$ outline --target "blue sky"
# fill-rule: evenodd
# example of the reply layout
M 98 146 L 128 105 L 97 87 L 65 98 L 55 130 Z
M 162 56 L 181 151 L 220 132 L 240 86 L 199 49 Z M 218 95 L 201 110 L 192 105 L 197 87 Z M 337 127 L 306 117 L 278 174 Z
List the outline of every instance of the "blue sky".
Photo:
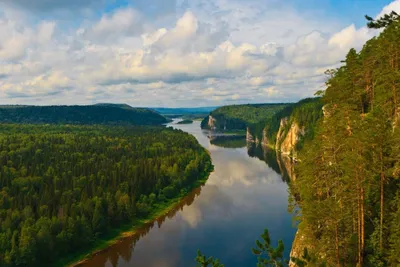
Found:
M 382 9 L 382 7 L 387 5 L 391 3 L 391 0 L 304 0 L 306 1 L 293 0 L 294 5 L 301 10 L 320 10 L 322 14 L 331 17 L 341 20 L 344 25 L 354 23 L 358 26 L 363 26 L 365 22 L 364 15 L 367 14 L 372 16 L 379 13 Z
M 377 16 L 393 10 L 400 11 L 400 0 L 286 0 L 68 0 L 0 0 L 0 104 L 90 104 L 100 102 L 112 102 L 125 103 L 135 106 L 161 106 L 168 107 L 191 106 L 212 106 L 237 103 L 282 102 L 296 101 L 324 88 L 325 77 L 323 73 L 326 69 L 338 66 L 350 48 L 360 49 L 365 41 L 380 33 L 366 28 L 364 15 Z
M 358 26 L 362 26 L 366 23 L 363 15 L 368 14 L 377 14 L 381 11 L 383 6 L 390 4 L 392 0 L 302 0 L 287 0 L 285 1 L 276 1 L 276 6 L 283 5 L 288 5 L 302 12 L 314 12 L 321 15 L 336 19 L 340 19 L 344 25 L 354 23 Z M 117 0 L 107 4 L 103 11 L 107 13 L 119 8 L 130 6 L 139 10 L 148 16 L 159 16 L 166 13 L 174 12 L 178 1 L 171 1 L 167 0 L 161 1 L 145 1 L 141 0 L 137 1 L 123 0 Z M 244 3 L 248 3 L 253 0 L 240 0 Z M 272 2 L 270 1 L 253 1 L 256 2 Z M 189 3 L 189 0 L 185 3 Z M 180 1 L 184 3 L 185 1 Z

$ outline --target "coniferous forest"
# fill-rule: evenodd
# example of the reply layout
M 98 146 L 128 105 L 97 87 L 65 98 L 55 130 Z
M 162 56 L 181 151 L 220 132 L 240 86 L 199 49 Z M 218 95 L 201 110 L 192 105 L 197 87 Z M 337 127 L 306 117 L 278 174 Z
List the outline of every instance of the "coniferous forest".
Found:
M 93 106 L 56 107 L 0 106 L 0 214 L 0 267 L 23 266 L 60 266 L 65 257 L 93 247 L 100 239 L 116 229 L 154 218 L 156 211 L 163 211 L 175 201 L 203 182 L 213 168 L 210 156 L 193 136 L 180 130 L 154 126 L 167 122 L 165 118 L 154 111 L 121 105 L 102 104 Z M 202 128 L 221 130 L 246 130 L 259 139 L 279 144 L 278 131 L 287 136 L 293 122 L 305 132 L 293 138 L 297 157 L 288 160 L 296 176 L 290 184 L 292 203 L 295 207 L 304 254 L 290 259 L 295 266 L 400 266 L 400 16 L 393 12 L 377 20 L 367 16 L 368 27 L 383 30 L 378 36 L 368 41 L 360 51 L 350 49 L 341 67 L 327 71 L 328 78 L 326 90 L 318 92 L 319 98 L 301 100 L 298 104 L 270 104 L 226 106 L 213 111 L 201 124 Z M 285 246 L 281 240 L 275 249 L 267 229 L 251 252 L 259 257 L 257 266 L 285 266 L 290 263 L 283 258 Z M 210 142 L 221 147 L 238 148 L 244 145 L 244 136 L 215 137 Z M 259 151 L 260 142 L 253 142 L 247 154 L 261 158 L 275 157 L 277 151 Z M 201 266 L 223 266 L 218 260 L 204 256 L 199 250 L 196 260 Z M 278 161 L 271 169 L 281 170 Z
M 359 52 L 353 49 L 349 51 L 341 67 L 327 71 L 328 78 L 326 91 L 317 92 L 323 98 L 299 103 L 298 108 L 291 106 L 277 113 L 266 127 L 268 138 L 278 131 L 279 117 L 292 116 L 306 125 L 312 122 L 312 134 L 302 141 L 298 161 L 295 165 L 296 179 L 291 185 L 295 205 L 299 206 L 298 213 L 300 242 L 297 246 L 304 249 L 304 253 L 291 259 L 291 266 L 400 266 L 400 16 L 393 12 L 377 20 L 367 17 L 369 27 L 383 30 L 378 36 L 369 40 Z M 280 242 L 277 248 L 270 247 L 269 235 L 264 235 L 266 243 L 256 242 L 258 248 L 252 252 L 267 258 L 260 257 L 258 266 L 286 266 L 289 262 L 283 260 L 283 246 Z M 212 258 L 207 259 L 200 253 L 196 259 L 200 266 L 224 266 Z M 301 107 L 308 102 L 314 106 L 306 109 L 318 112 L 304 113 Z M 314 107 L 322 108 L 322 116 Z M 263 121 L 258 132 L 265 126 Z M 257 128 L 253 126 L 252 130 L 257 133 Z
M 166 118 L 152 110 L 144 108 L 134 108 L 128 105 L 122 104 L 95 104 L 97 105 L 79 106 L 39 106 L 9 105 L 0 106 L 0 123 L 29 123 L 36 124 L 40 123 L 59 124 L 77 124 L 82 125 L 87 124 L 128 125 L 159 125 L 167 122 Z
M 0 266 L 54 266 L 56 260 L 86 248 L 96 242 L 97 238 L 122 225 L 151 217 L 150 213 L 156 209 L 167 205 L 169 200 L 185 195 L 198 181 L 207 177 L 212 166 L 209 155 L 198 143 L 195 137 L 181 131 L 158 127 L 80 126 L 1 124 L 0 132 Z
M 400 18 L 393 13 L 376 22 L 370 19 L 369 27 L 386 27 L 379 36 L 368 41 L 359 53 L 353 49 L 348 53 L 343 66 L 338 69 L 329 71 L 330 77 L 323 97 L 324 109 L 324 117 L 320 119 L 314 139 L 305 144 L 301 154 L 301 162 L 298 167 L 299 174 L 295 186 L 300 196 L 301 222 L 300 228 L 309 239 L 309 243 L 316 254 L 330 265 L 345 266 L 400 266 L 400 258 L 400 98 Z
M 208 129 L 212 128 L 217 130 L 246 130 L 247 125 L 248 126 L 270 118 L 277 112 L 288 106 L 288 104 L 280 103 L 276 104 L 255 104 L 237 105 L 225 106 L 218 108 L 210 113 L 211 114 L 202 120 L 201 127 L 204 129 Z M 208 124 L 210 115 L 214 120 L 214 124 L 211 128 Z

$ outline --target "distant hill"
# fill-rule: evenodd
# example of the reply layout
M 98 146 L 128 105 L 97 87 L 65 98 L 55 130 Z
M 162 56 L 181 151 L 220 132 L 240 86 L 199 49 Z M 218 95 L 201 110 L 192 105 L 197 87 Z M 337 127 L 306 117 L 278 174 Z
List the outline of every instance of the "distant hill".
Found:
M 98 103 L 96 104 L 94 105 L 96 106 L 100 106 L 115 107 L 123 108 L 128 109 L 136 109 L 127 104 L 123 104 L 111 103 Z
M 199 107 L 197 108 L 150 108 L 153 110 L 163 115 L 178 115 L 197 114 L 208 114 L 218 108 L 216 107 Z
M 276 104 L 255 104 L 235 105 L 225 106 L 218 108 L 210 113 L 201 123 L 201 127 L 205 129 L 226 130 L 246 130 L 247 126 L 254 124 L 266 119 L 270 118 L 277 112 L 289 105 L 289 104 L 280 103 Z
M 135 125 L 159 125 L 167 122 L 166 118 L 152 110 L 144 108 L 134 108 L 125 104 L 95 104 L 97 105 L 77 106 L 30 106 L 6 105 L 0 106 L 0 122 L 7 123 L 38 123 L 61 124 L 102 124 Z

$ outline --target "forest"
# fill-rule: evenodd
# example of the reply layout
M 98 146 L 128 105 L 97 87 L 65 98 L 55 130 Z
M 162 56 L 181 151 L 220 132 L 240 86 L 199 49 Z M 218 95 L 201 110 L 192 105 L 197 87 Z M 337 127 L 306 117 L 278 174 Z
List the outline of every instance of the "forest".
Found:
M 208 121 L 210 116 L 215 119 L 215 126 L 214 124 L 216 130 L 246 130 L 246 127 L 251 124 L 254 124 L 272 117 L 275 113 L 281 110 L 289 104 L 277 103 L 279 104 L 255 104 L 237 105 L 225 106 L 218 108 L 212 112 L 202 121 L 201 126 L 204 130 L 205 129 L 209 128 Z
M 321 106 L 322 110 L 314 109 L 308 99 L 306 106 L 309 111 L 316 110 L 305 117 L 301 108 L 296 113 L 296 107 L 282 111 L 302 122 L 313 126 L 313 135 L 305 140 L 300 150 L 298 163 L 295 165 L 296 181 L 290 184 L 294 197 L 292 205 L 297 205 L 298 209 L 299 232 L 302 237 L 300 246 L 304 248 L 303 257 L 290 259 L 298 266 L 400 266 L 400 16 L 393 12 L 377 20 L 367 17 L 369 28 L 383 29 L 379 36 L 370 39 L 358 53 L 354 48 L 349 51 L 341 67 L 327 71 L 328 78 L 326 90 L 317 93 L 323 97 L 312 105 Z M 263 236 L 263 242 L 256 241 L 257 246 L 253 253 L 260 256 L 258 266 L 287 266 L 288 262 L 282 258 L 283 244 L 279 243 L 277 248 L 271 247 L 268 231 Z M 218 260 L 206 257 L 199 252 L 196 260 L 200 266 L 223 266 Z M 270 128 L 272 133 L 276 131 L 277 120 L 273 120 Z
M 0 266 L 53 266 L 61 258 L 89 247 L 108 232 L 125 224 L 132 224 L 143 218 L 148 218 L 153 209 L 161 207 L 170 200 L 187 194 L 199 181 L 207 178 L 212 166 L 210 157 L 207 151 L 199 145 L 196 138 L 182 131 L 164 127 L 47 125 L 31 124 L 0 124 Z
M 280 144 L 276 144 L 277 140 L 277 136 L 282 119 L 287 119 L 288 122 L 283 130 L 283 135 L 287 134 L 290 126 L 295 122 L 301 127 L 305 129 L 305 136 L 303 136 L 297 144 L 297 150 L 300 150 L 305 140 L 311 140 L 313 139 L 315 127 L 317 122 L 323 115 L 322 108 L 323 104 L 320 97 L 308 98 L 302 100 L 297 103 L 287 105 L 286 107 L 276 113 L 271 117 L 250 125 L 248 129 L 251 134 L 261 140 L 264 131 L 269 143 L 273 146 L 277 145 L 280 146 Z
M 300 230 L 307 236 L 311 251 L 330 265 L 345 266 L 400 266 L 400 260 L 400 124 L 400 18 L 393 12 L 376 21 L 369 18 L 369 28 L 386 28 L 379 36 L 369 40 L 358 53 L 352 48 L 347 55 L 342 67 L 326 72 L 330 76 L 322 99 L 324 106 L 324 118 L 319 120 L 314 139 L 305 143 L 300 156 L 302 161 L 298 168 L 297 180 L 294 187 L 300 197 L 299 204 L 301 208 Z
M 36 123 L 63 124 L 97 124 L 120 125 L 159 125 L 167 122 L 167 119 L 156 112 L 152 110 L 143 108 L 133 108 L 128 105 L 120 104 L 96 104 L 98 105 L 82 106 L 26 106 L 10 105 L 0 106 L 0 123 Z

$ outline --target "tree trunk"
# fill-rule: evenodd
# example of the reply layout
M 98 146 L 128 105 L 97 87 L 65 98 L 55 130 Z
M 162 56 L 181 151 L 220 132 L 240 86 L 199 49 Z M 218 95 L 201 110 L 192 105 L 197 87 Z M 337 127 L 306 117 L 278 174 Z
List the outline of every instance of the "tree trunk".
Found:
M 339 248 L 339 244 L 338 227 L 338 222 L 336 222 L 335 227 L 335 240 L 336 254 L 337 266 L 339 267 L 340 265 Z
M 361 202 L 360 204 L 361 194 L 360 183 L 358 175 L 358 171 L 356 171 L 357 189 L 358 194 L 357 195 L 357 213 L 358 235 L 358 267 L 361 267 L 362 265 L 362 261 L 361 242 Z
M 363 263 L 363 257 L 365 245 L 365 229 L 364 224 L 365 220 L 364 211 L 364 190 L 362 186 L 361 187 L 361 267 Z
M 384 209 L 384 182 L 385 180 L 383 164 L 383 148 L 381 147 L 380 155 L 381 167 L 381 172 L 380 179 L 381 177 L 380 185 L 381 189 L 380 187 L 380 239 L 379 244 L 381 253 L 383 250 L 383 229 Z

